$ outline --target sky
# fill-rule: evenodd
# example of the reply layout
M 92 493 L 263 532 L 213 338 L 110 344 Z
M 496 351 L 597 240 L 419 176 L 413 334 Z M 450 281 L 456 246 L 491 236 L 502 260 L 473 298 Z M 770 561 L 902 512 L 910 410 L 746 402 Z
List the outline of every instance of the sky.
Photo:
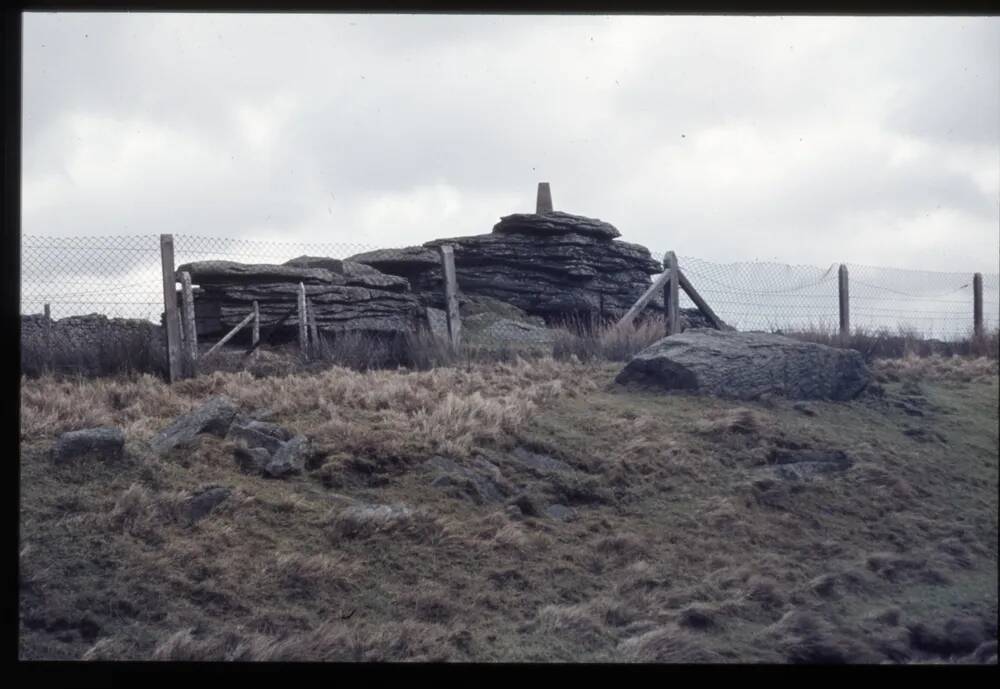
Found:
M 107 14 L 27 13 L 24 20 L 22 231 L 24 235 L 77 236 L 180 234 L 348 244 L 368 248 L 408 246 L 437 238 L 487 233 L 502 215 L 533 211 L 537 182 L 550 182 L 555 209 L 604 219 L 659 258 L 666 250 L 715 262 L 769 261 L 825 267 L 838 262 L 939 271 L 1000 271 L 1000 18 L 929 18 L 616 16 Z

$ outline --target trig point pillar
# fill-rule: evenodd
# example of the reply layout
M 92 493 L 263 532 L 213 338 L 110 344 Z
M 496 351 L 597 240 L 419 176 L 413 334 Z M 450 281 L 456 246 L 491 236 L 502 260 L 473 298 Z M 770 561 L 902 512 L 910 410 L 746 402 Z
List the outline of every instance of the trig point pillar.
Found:
M 543 182 L 538 184 L 536 207 L 536 214 L 539 214 L 553 211 L 553 207 L 550 187 L 549 183 Z

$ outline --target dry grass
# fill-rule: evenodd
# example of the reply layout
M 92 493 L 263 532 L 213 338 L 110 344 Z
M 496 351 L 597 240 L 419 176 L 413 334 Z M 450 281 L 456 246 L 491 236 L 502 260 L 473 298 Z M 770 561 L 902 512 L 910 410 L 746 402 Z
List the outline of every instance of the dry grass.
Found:
M 662 317 L 657 316 L 635 322 L 627 326 L 617 327 L 613 322 L 594 326 L 578 323 L 566 325 L 556 330 L 556 338 L 553 349 L 553 356 L 559 359 L 574 357 L 582 361 L 600 360 L 611 361 L 627 361 L 633 356 L 655 342 L 663 338 L 665 334 L 665 323 Z
M 885 391 L 850 403 L 814 402 L 809 417 L 782 399 L 769 404 L 627 391 L 610 384 L 618 365 L 544 359 L 462 364 L 430 371 L 328 369 L 259 378 L 248 372 L 217 373 L 167 386 L 154 377 L 107 380 L 22 380 L 21 625 L 21 658 L 296 661 L 372 660 L 675 662 L 986 662 L 995 655 L 996 580 L 997 380 L 995 361 L 927 359 L 875 363 Z M 147 439 L 172 419 L 216 394 L 227 394 L 245 410 L 271 409 L 275 423 L 310 437 L 325 455 L 320 466 L 281 481 L 239 472 L 229 441 L 204 436 L 194 448 L 154 458 L 144 447 Z M 119 463 L 53 466 L 44 454 L 56 433 L 98 423 L 126 429 L 126 458 Z M 849 470 L 812 480 L 779 480 L 766 457 L 774 449 L 844 450 L 855 462 Z M 503 498 L 479 501 L 436 484 L 435 454 L 504 486 Z M 231 488 L 230 496 L 195 524 L 184 517 L 187 500 L 209 484 Z M 573 509 L 566 521 L 545 514 L 555 503 Z M 523 450 L 562 468 L 525 465 Z
M 860 352 L 868 362 L 878 359 L 887 359 L 936 356 L 941 357 L 984 357 L 996 361 L 1000 355 L 1000 328 L 977 337 L 970 331 L 968 336 L 962 339 L 950 341 L 928 339 L 915 330 L 908 328 L 855 328 L 846 340 L 840 336 L 838 328 L 814 326 L 801 329 L 776 331 L 793 338 L 830 346 L 851 348 Z
M 544 359 L 409 372 L 391 371 L 360 372 L 336 367 L 317 373 L 258 379 L 248 372 L 230 373 L 217 372 L 169 385 L 149 375 L 131 379 L 60 379 L 50 376 L 35 379 L 21 378 L 21 439 L 46 438 L 65 431 L 103 425 L 122 426 L 128 440 L 147 440 L 171 419 L 212 395 L 227 395 L 248 410 L 268 409 L 290 421 L 289 427 L 341 452 L 368 454 L 373 457 L 418 459 L 436 453 L 466 456 L 476 442 L 504 437 L 514 431 L 537 407 L 560 397 L 584 394 L 595 387 L 581 364 Z

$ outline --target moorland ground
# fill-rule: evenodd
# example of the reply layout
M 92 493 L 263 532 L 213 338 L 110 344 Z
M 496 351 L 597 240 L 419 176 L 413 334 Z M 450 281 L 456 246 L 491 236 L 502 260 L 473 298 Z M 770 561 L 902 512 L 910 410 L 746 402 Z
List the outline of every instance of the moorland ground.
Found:
M 20 429 L 20 658 L 25 659 L 344 660 L 763 662 L 997 662 L 998 371 L 995 359 L 910 358 L 875 362 L 878 389 L 851 402 L 732 401 L 628 389 L 612 383 L 620 364 L 545 359 L 450 366 L 427 371 L 330 371 L 269 377 L 219 372 L 169 386 L 150 376 L 98 380 L 22 378 Z M 244 473 L 234 460 L 234 442 L 206 435 L 193 448 L 156 456 L 146 443 L 174 418 L 223 393 L 249 412 L 271 410 L 270 420 L 312 439 L 314 451 L 303 474 L 280 480 Z M 118 426 L 127 434 L 125 459 L 53 465 L 47 453 L 59 432 L 101 425 Z M 776 463 L 787 452 L 843 452 L 849 468 L 795 478 Z M 184 518 L 184 502 L 205 486 L 224 486 L 230 496 L 197 522 Z

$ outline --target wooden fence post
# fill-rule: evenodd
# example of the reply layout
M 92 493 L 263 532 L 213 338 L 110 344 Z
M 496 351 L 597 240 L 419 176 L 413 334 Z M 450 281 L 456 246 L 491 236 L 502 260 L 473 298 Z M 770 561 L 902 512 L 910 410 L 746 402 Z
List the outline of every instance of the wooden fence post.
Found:
M 974 334 L 976 338 L 982 337 L 983 333 L 983 285 L 981 273 L 975 273 L 973 277 L 973 316 Z
M 680 333 L 679 310 L 679 270 L 677 258 L 673 251 L 667 251 L 664 260 L 664 268 L 669 272 L 669 276 L 664 286 L 664 300 L 666 316 L 666 336 Z
M 44 331 L 43 343 L 45 351 L 44 358 L 46 367 L 51 369 L 53 360 L 51 340 L 52 324 L 50 307 L 50 303 L 44 303 Z
M 190 375 L 197 376 L 198 344 L 191 275 L 185 271 L 180 274 L 182 289 L 182 297 L 185 343 Z
M 318 325 L 316 319 L 314 306 L 311 302 L 311 300 L 307 300 L 307 314 L 309 325 L 312 355 L 318 357 L 320 354 L 320 347 Z
M 252 347 L 256 347 L 260 339 L 260 318 L 258 301 L 254 299 L 253 304 L 252 339 Z
M 308 356 L 308 335 L 306 305 L 306 295 L 304 283 L 300 281 L 298 297 L 298 331 L 300 350 L 302 354 Z
M 460 343 L 461 320 L 457 296 L 457 281 L 454 260 L 453 246 L 443 245 L 439 247 L 441 256 L 444 278 L 445 305 L 447 324 L 451 346 L 457 349 Z
M 176 277 L 175 273 L 173 236 L 169 234 L 160 234 L 161 261 L 163 292 L 165 312 L 165 323 L 167 350 L 168 379 L 171 383 L 181 377 L 181 348 L 177 302 Z
M 845 342 L 849 338 L 850 332 L 849 301 L 849 292 L 848 269 L 846 265 L 841 264 L 838 271 L 839 314 L 839 330 L 840 336 Z
M 553 206 L 550 187 L 549 183 L 543 182 L 538 184 L 536 200 L 536 214 L 539 214 L 553 211 Z

